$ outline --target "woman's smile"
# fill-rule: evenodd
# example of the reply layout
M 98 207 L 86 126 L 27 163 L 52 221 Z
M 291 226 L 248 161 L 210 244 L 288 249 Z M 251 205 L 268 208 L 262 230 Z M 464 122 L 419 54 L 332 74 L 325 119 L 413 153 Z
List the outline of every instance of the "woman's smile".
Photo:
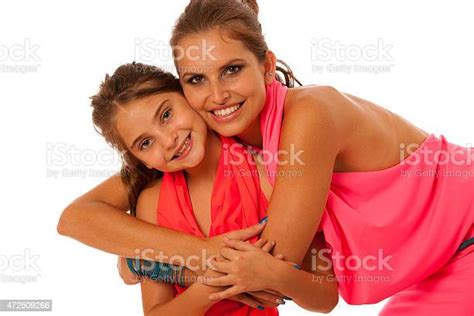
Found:
M 220 108 L 209 111 L 214 120 L 219 123 L 224 123 L 232 121 L 237 118 L 239 117 L 242 112 L 242 109 L 244 105 L 245 101 L 243 101 L 243 102 L 229 106 L 221 107 Z

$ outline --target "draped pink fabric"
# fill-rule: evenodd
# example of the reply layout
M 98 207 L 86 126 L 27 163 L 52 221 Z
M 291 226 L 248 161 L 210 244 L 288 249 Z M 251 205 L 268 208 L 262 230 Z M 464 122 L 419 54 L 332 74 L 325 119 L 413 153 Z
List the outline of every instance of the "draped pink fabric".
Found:
M 334 173 L 321 223 L 321 227 L 330 248 L 340 294 L 349 304 L 361 304 L 376 303 L 397 293 L 383 310 L 383 315 L 437 315 L 449 313 L 453 315 L 474 315 L 474 302 L 470 285 L 474 280 L 474 247 L 470 247 L 461 252 L 455 253 L 461 242 L 473 236 L 474 210 L 474 148 L 463 147 L 448 142 L 445 137 L 430 134 L 420 146 L 398 165 L 382 170 L 366 172 Z M 267 101 L 260 118 L 264 150 L 274 153 L 278 151 L 286 89 L 277 81 L 267 87 Z M 274 184 L 277 164 L 266 165 L 268 174 Z M 464 163 L 456 163 L 456 159 L 443 160 L 447 155 L 456 156 L 458 160 L 464 159 Z
M 211 225 L 208 233 L 209 237 L 251 226 L 257 223 L 265 216 L 268 203 L 261 189 L 256 167 L 253 163 L 253 158 L 245 148 L 230 138 L 221 137 L 221 153 L 211 199 Z M 159 201 L 157 209 L 157 221 L 158 225 L 201 237 L 205 237 L 197 223 L 193 209 L 184 172 L 165 173 L 161 183 Z M 235 316 L 239 315 L 272 316 L 278 315 L 278 310 L 274 308 L 267 308 L 261 311 L 231 300 L 223 300 L 213 305 L 205 315 L 228 315 Z M 187 289 L 175 285 L 178 295 Z M 256 237 L 250 240 L 256 242 Z

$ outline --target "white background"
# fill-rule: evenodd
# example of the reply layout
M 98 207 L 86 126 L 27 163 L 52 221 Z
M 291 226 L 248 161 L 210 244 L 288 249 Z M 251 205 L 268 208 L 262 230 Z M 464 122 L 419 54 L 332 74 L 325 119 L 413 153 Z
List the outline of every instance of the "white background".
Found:
M 119 64 L 136 60 L 171 68 L 172 60 L 160 57 L 166 48 L 151 54 L 139 48 L 144 40 L 164 45 L 168 40 L 173 22 L 188 1 L 184 0 L 156 1 L 103 1 L 99 2 L 21 1 L 2 3 L 0 13 L 0 120 L 2 153 L 0 159 L 2 170 L 0 233 L 0 277 L 0 299 L 53 299 L 53 315 L 138 315 L 142 312 L 139 286 L 126 286 L 120 281 L 115 267 L 116 257 L 93 249 L 57 234 L 56 225 L 61 212 L 73 199 L 105 179 L 105 174 L 118 170 L 120 162 L 93 128 L 88 97 L 95 93 L 106 72 L 111 73 Z M 449 141 L 466 146 L 474 142 L 472 91 L 474 69 L 472 32 L 474 23 L 468 1 L 391 1 L 282 1 L 260 0 L 260 17 L 268 44 L 278 57 L 285 60 L 304 83 L 329 84 L 339 89 L 373 101 L 399 114 L 427 132 L 445 135 Z M 377 315 L 383 304 L 349 307 L 342 300 L 332 315 Z M 331 65 L 354 65 L 362 66 L 384 66 L 389 70 L 378 74 L 368 72 L 356 73 L 331 72 Z M 315 45 L 316 41 L 330 48 L 344 47 L 343 52 L 354 54 L 363 49 L 367 52 L 362 57 L 339 59 L 334 50 L 327 60 L 321 60 L 329 51 Z M 280 309 L 282 315 L 305 315 L 309 313 L 290 303 Z M 5 282 L 5 276 L 28 276 L 31 282 Z M 11 258 L 26 258 L 36 264 L 21 264 Z M 31 70 L 23 74 L 12 71 L 26 65 Z M 321 73 L 315 71 L 317 65 L 325 67 Z M 374 57 L 374 46 L 381 55 Z

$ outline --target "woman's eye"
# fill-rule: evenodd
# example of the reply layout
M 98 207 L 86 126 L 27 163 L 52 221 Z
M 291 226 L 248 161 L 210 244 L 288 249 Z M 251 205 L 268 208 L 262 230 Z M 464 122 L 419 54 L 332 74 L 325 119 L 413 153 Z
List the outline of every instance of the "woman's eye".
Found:
M 238 65 L 232 65 L 234 66 L 229 66 L 226 70 L 226 74 L 234 74 L 240 71 L 242 67 Z
M 167 110 L 163 112 L 162 117 L 162 121 L 164 122 L 170 119 L 171 115 L 171 111 L 172 110 L 168 109 Z
M 150 139 L 146 139 L 140 144 L 139 149 L 142 150 L 143 150 L 149 147 L 151 143 L 151 140 Z
M 202 76 L 195 76 L 191 78 L 188 81 L 188 83 L 195 84 L 197 84 L 201 82 L 202 80 Z

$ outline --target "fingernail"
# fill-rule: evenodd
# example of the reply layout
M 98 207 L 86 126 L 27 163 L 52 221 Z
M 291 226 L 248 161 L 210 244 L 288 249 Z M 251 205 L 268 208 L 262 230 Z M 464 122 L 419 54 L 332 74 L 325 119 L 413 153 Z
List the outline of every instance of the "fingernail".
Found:
M 259 305 L 256 307 L 260 310 L 264 310 L 264 306 Z
M 212 295 L 210 295 L 209 298 L 211 300 L 215 300 L 216 298 L 216 296 Z
M 228 241 L 231 240 L 227 237 L 224 237 L 223 239 L 224 241 Z
M 262 224 L 267 222 L 268 220 L 268 216 L 265 216 L 264 218 L 260 220 L 259 224 Z
M 276 303 L 279 304 L 285 304 L 285 301 L 281 299 L 276 299 Z
M 297 264 L 295 264 L 292 266 L 296 269 L 301 270 L 301 266 Z

